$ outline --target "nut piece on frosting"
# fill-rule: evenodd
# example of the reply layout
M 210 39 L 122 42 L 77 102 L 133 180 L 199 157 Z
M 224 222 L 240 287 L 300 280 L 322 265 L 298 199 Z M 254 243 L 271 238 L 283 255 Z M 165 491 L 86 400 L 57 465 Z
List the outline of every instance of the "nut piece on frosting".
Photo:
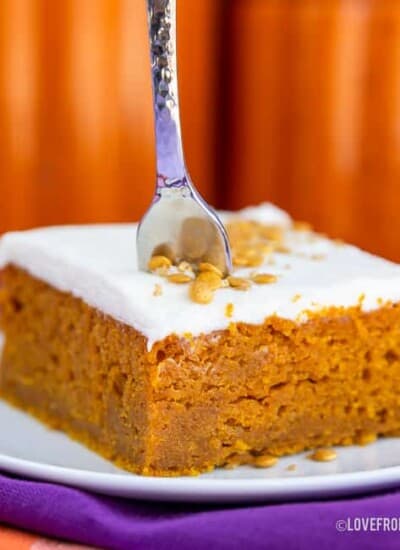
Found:
M 193 277 L 190 276 L 184 273 L 178 272 L 180 273 L 175 273 L 168 275 L 167 280 L 172 283 L 179 284 L 184 284 L 189 282 L 193 280 Z
M 275 283 L 279 279 L 276 275 L 268 273 L 253 273 L 244 277 L 235 276 L 235 272 L 225 278 L 222 272 L 210 258 L 204 259 L 198 263 L 193 260 L 194 256 L 201 257 L 200 251 L 196 250 L 202 247 L 205 236 L 202 232 L 202 227 L 195 226 L 196 243 L 183 243 L 191 246 L 191 254 L 187 256 L 186 260 L 174 261 L 170 255 L 159 252 L 150 259 L 149 270 L 167 279 L 170 283 L 179 284 L 189 284 L 189 296 L 192 301 L 201 304 L 207 304 L 212 301 L 216 290 L 227 287 L 242 291 L 248 290 L 252 284 L 263 285 Z M 285 244 L 285 227 L 280 225 L 264 224 L 258 221 L 238 218 L 230 221 L 226 226 L 231 243 L 234 267 L 241 268 L 259 267 L 267 260 L 270 265 L 274 265 L 273 253 L 291 253 Z M 190 221 L 195 224 L 195 219 Z
M 254 274 L 251 279 L 254 283 L 259 284 L 270 284 L 275 283 L 278 279 L 276 275 L 264 273 L 260 273 L 258 274 Z
M 223 275 L 222 271 L 216 266 L 208 262 L 201 262 L 199 265 L 199 271 L 202 272 L 210 272 L 216 275 L 221 279 L 222 279 Z
M 204 272 L 200 272 L 197 277 L 197 281 L 206 283 L 212 290 L 216 290 L 222 286 L 222 278 L 218 275 L 215 273 L 211 271 L 208 271 Z
M 214 289 L 207 282 L 202 280 L 197 279 L 189 286 L 189 295 L 192 300 L 193 301 L 199 304 L 206 304 L 210 303 L 213 299 L 214 295 Z
M 168 257 L 160 255 L 154 255 L 149 261 L 148 267 L 150 271 L 157 273 L 166 273 L 172 265 L 171 261 Z
M 233 288 L 239 290 L 247 290 L 249 289 L 251 285 L 250 281 L 244 278 L 239 277 L 229 276 L 228 279 L 229 285 Z
M 159 284 L 155 284 L 153 291 L 153 296 L 161 296 L 163 292 L 162 286 Z

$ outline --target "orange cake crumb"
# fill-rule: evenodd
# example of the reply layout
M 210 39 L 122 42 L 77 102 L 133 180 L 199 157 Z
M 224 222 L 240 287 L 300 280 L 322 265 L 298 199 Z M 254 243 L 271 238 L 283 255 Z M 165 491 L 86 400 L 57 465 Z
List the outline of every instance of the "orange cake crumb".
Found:
M 259 325 L 232 322 L 228 329 L 185 338 L 173 334 L 155 344 L 148 351 L 146 338 L 136 330 L 91 307 L 68 293 L 59 291 L 12 265 L 3 272 L 5 294 L 1 323 L 6 336 L 0 379 L 0 389 L 2 397 L 35 415 L 51 426 L 62 430 L 128 470 L 148 475 L 192 475 L 228 464 L 252 464 L 267 467 L 269 461 L 257 457 L 277 457 L 309 449 L 361 442 L 400 431 L 400 408 L 397 389 L 400 384 L 400 305 L 389 304 L 370 312 L 363 312 L 360 307 L 323 309 L 299 323 L 272 315 Z M 202 299 L 212 299 L 213 291 L 200 280 L 192 282 L 190 288 L 209 288 Z M 321 460 L 334 459 L 333 450 L 317 450 L 315 456 Z

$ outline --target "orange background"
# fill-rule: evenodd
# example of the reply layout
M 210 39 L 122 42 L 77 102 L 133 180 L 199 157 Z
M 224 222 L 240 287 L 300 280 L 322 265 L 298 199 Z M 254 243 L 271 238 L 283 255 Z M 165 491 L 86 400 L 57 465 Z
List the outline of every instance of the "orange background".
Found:
M 180 81 L 184 140 L 188 166 L 196 184 L 210 202 L 228 209 L 269 199 L 288 209 L 296 218 L 311 220 L 319 230 L 353 241 L 372 251 L 400 260 L 400 68 L 400 1 L 394 0 L 178 0 Z M 0 231 L 56 223 L 135 220 L 143 213 L 151 198 L 155 178 L 148 46 L 144 0 L 1 0 L 0 5 Z

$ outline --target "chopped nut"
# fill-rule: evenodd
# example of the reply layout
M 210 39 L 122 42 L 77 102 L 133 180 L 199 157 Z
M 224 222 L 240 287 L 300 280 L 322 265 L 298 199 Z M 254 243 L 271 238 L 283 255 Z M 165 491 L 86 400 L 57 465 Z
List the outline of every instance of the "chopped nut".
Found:
M 248 250 L 245 254 L 246 259 L 247 257 L 248 264 L 246 264 L 250 267 L 256 267 L 262 264 L 264 260 L 264 256 L 260 251 L 255 248 L 250 250 Z
M 202 272 L 210 272 L 215 274 L 219 277 L 221 278 L 223 277 L 223 273 L 222 272 L 219 268 L 212 264 L 208 262 L 201 262 L 199 265 L 199 271 Z
M 206 283 L 212 290 L 216 290 L 222 286 L 222 281 L 221 277 L 214 272 L 210 271 L 205 271 L 199 273 L 196 280 L 200 282 Z
M 252 276 L 252 281 L 256 283 L 257 284 L 269 284 L 277 282 L 278 279 L 276 275 L 264 273 L 259 273 L 261 274 L 256 274 Z
M 192 272 L 193 270 L 192 266 L 189 262 L 185 261 L 181 261 L 177 267 L 180 272 Z
M 214 291 L 212 287 L 205 281 L 197 279 L 189 286 L 189 294 L 191 299 L 195 302 L 201 304 L 206 304 L 210 303 L 213 299 L 214 295 Z
M 257 236 L 259 228 L 258 222 L 247 220 L 240 219 L 238 220 L 234 220 L 228 223 L 226 228 L 230 239 L 232 243 L 240 241 L 248 241 Z
M 234 266 L 239 267 L 244 267 L 248 265 L 248 263 L 247 258 L 238 255 L 234 255 L 232 259 L 232 262 Z
M 270 455 L 262 455 L 254 458 L 254 460 L 253 464 L 255 467 L 262 468 L 268 468 L 273 466 L 278 462 L 278 458 L 274 456 Z
M 292 297 L 291 301 L 294 303 L 300 300 L 301 298 L 301 294 L 296 294 Z
M 326 255 L 322 254 L 313 254 L 312 256 L 311 254 L 311 259 L 316 261 L 320 261 L 326 258 Z
M 231 303 L 227 303 L 225 309 L 225 316 L 229 318 L 231 318 L 233 315 L 234 309 L 234 305 Z
M 291 464 L 287 466 L 286 470 L 289 471 L 296 471 L 297 469 L 297 465 L 295 464 Z
M 266 224 L 256 221 L 238 219 L 232 221 L 227 225 L 228 233 L 231 243 L 233 254 L 233 265 L 236 267 L 257 267 L 261 265 L 266 261 L 270 264 L 274 264 L 274 260 L 269 256 L 276 250 L 283 252 L 290 252 L 287 248 L 283 246 L 283 240 L 285 233 L 285 229 L 282 225 Z
M 261 243 L 260 243 L 255 246 L 255 247 L 258 251 L 265 255 L 270 255 L 274 250 L 274 246 L 272 246 L 271 244 Z
M 163 292 L 162 287 L 160 284 L 155 284 L 153 292 L 153 296 L 161 296 Z
M 266 239 L 269 240 L 277 241 L 281 241 L 283 237 L 283 228 L 282 226 L 274 225 L 264 225 L 260 227 L 260 229 L 259 233 L 261 237 Z
M 262 264 L 264 260 L 264 258 L 262 254 L 256 251 L 247 252 L 239 254 L 234 256 L 232 261 L 235 266 L 240 267 L 256 267 Z
M 309 459 L 314 461 L 321 462 L 327 462 L 335 460 L 337 458 L 337 454 L 335 450 L 333 449 L 323 448 L 319 448 L 321 449 L 318 449 L 308 456 Z
M 157 272 L 160 270 L 164 271 L 168 270 L 171 266 L 172 264 L 170 259 L 165 256 L 153 256 L 150 260 L 148 264 L 148 266 L 149 270 L 153 272 Z
M 248 280 L 239 277 L 229 276 L 228 279 L 229 285 L 235 289 L 240 290 L 247 290 L 250 288 L 251 284 Z
M 193 280 L 193 278 L 188 275 L 184 273 L 175 273 L 174 274 L 170 274 L 167 278 L 169 282 L 177 284 L 184 284 L 189 282 Z

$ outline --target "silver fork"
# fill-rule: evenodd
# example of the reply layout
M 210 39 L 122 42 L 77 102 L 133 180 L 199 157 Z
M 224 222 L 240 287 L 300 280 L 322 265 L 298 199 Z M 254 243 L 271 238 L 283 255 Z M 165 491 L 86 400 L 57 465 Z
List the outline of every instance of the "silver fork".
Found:
M 140 222 L 137 237 L 138 266 L 142 270 L 147 270 L 149 261 L 153 255 L 165 255 L 175 263 L 185 260 L 193 264 L 209 262 L 215 265 L 226 275 L 231 269 L 231 255 L 228 237 L 223 225 L 213 209 L 202 198 L 192 182 L 185 165 L 181 134 L 178 93 L 176 47 L 176 0 L 147 0 L 147 5 L 150 43 L 156 140 L 157 176 L 155 195 L 151 206 Z

